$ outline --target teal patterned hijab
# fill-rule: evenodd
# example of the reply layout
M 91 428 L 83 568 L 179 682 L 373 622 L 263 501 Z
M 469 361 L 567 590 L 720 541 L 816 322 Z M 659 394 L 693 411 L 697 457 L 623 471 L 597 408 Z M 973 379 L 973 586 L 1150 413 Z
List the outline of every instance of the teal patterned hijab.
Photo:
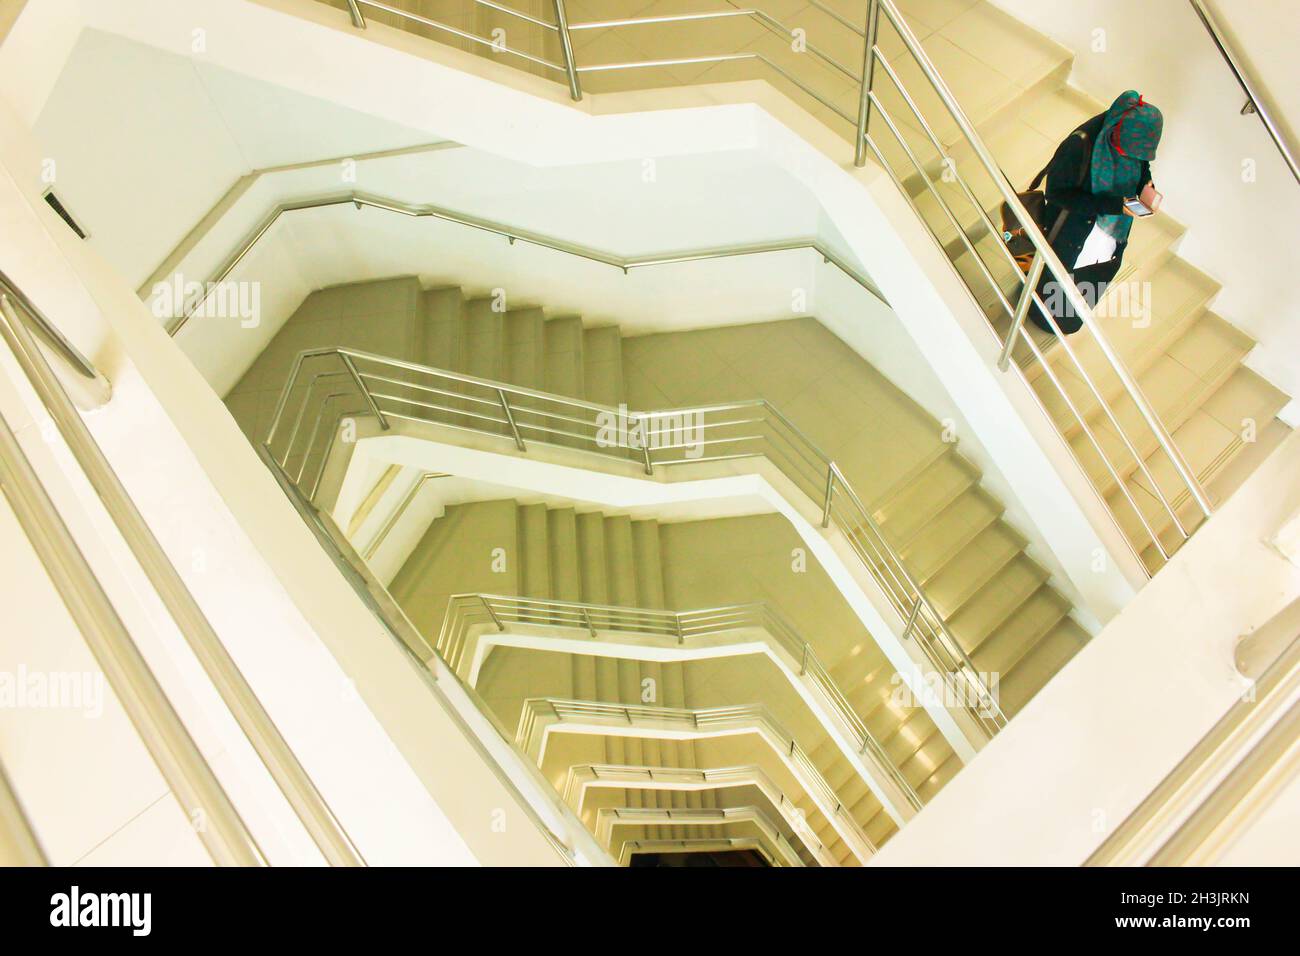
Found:
M 1140 182 L 1142 163 L 1154 160 L 1163 129 L 1163 116 L 1158 108 L 1143 101 L 1139 93 L 1130 89 L 1119 96 L 1106 113 L 1102 128 L 1096 139 L 1093 149 L 1091 169 L 1091 191 L 1097 195 L 1133 197 L 1145 184 Z M 1132 222 L 1132 217 L 1123 214 L 1116 216 L 1102 216 L 1097 218 L 1097 225 L 1121 243 L 1127 239 Z

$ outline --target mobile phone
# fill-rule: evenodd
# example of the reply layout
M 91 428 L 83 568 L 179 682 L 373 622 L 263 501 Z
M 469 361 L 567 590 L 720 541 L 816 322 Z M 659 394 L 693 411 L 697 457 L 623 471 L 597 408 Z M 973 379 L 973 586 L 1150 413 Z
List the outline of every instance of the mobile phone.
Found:
M 1152 215 L 1154 210 L 1145 205 L 1140 199 L 1125 199 L 1124 206 L 1136 217 L 1143 218 Z

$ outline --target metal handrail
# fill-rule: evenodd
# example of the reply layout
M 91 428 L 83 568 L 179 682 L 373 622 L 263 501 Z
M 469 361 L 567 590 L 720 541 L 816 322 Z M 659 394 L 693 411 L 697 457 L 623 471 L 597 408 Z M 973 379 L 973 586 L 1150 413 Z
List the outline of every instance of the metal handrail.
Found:
M 413 204 L 359 192 L 348 192 L 278 204 L 264 217 L 256 228 L 245 237 L 204 285 L 202 292 L 183 305 L 181 314 L 168 323 L 167 332 L 174 337 L 211 295 L 215 287 L 226 281 L 284 213 L 352 204 L 356 209 L 371 208 L 415 218 L 431 218 L 498 235 L 513 244 L 518 241 L 616 268 L 627 274 L 632 270 L 656 266 L 803 250 L 813 251 L 883 303 L 883 296 L 868 276 L 816 238 L 782 240 L 626 257 L 592 247 L 431 204 Z
M 267 864 L 262 850 L 162 688 L 18 442 L 7 420 L 0 414 L 0 485 L 18 522 L 126 714 L 188 819 L 206 821 L 195 830 L 214 863 L 221 865 L 259 866 Z M 26 854 L 44 860 L 34 834 L 24 841 Z M 0 778 L 0 798 L 6 798 L 7 783 Z M 0 799 L 0 811 L 11 810 L 8 799 Z
M 430 481 L 451 476 L 440 472 L 423 472 L 403 495 L 397 506 L 385 520 L 380 528 L 366 546 L 361 556 L 368 561 L 377 553 L 423 487 Z
M 545 628 L 587 627 L 595 637 L 598 632 L 652 635 L 667 639 L 677 646 L 685 646 L 689 640 L 752 628 L 764 630 L 785 652 L 798 676 L 807 676 L 825 708 L 851 731 L 858 755 L 870 759 L 881 775 L 899 789 L 912 808 L 919 811 L 923 805 L 918 794 L 849 702 L 812 647 L 777 610 L 762 602 L 683 611 L 632 607 L 479 593 L 451 595 L 436 646 L 449 667 L 461 671 L 465 662 L 466 643 L 475 624 L 482 624 L 470 613 L 476 604 L 481 606 L 499 633 L 505 631 L 507 622 Z
M 1272 114 L 1265 97 L 1238 53 L 1234 49 L 1222 28 L 1203 0 L 1189 0 L 1190 4 L 1240 87 L 1247 97 L 1247 103 L 1242 112 L 1257 115 L 1296 181 L 1300 184 L 1300 162 L 1297 158 L 1300 148 L 1291 142 Z
M 486 38 L 443 22 L 374 0 L 349 0 L 349 11 L 354 26 L 364 30 L 368 27 L 360 7 L 363 5 L 436 30 L 450 34 L 464 40 L 491 48 L 494 52 L 511 54 L 531 63 L 560 72 L 565 72 L 565 66 L 507 46 L 504 41 Z M 504 5 L 486 0 L 471 0 L 475 4 L 517 17 L 537 26 L 556 31 L 556 25 Z
M 1040 228 L 1031 217 L 989 150 L 892 0 L 869 0 L 867 28 L 861 33 L 872 41 L 866 46 L 862 102 L 859 126 L 864 141 L 910 199 L 908 192 L 866 129 L 871 108 L 880 114 L 954 227 L 1013 323 L 1010 336 L 1020 335 L 1046 368 L 1047 363 L 1017 317 L 1034 301 L 1053 324 L 1058 341 L 1109 415 L 1109 407 L 1073 351 L 1051 313 L 1018 267 L 1013 271 L 1023 282 L 1017 304 L 1010 304 L 921 163 L 872 88 L 876 64 L 881 66 L 921 125 L 941 158 L 947 159 L 946 151 L 876 42 L 881 12 L 886 16 L 984 170 L 1023 228 L 1045 270 L 1054 278 L 1143 419 L 1201 512 L 1208 517 L 1213 511 L 1206 493 L 1142 390 L 1107 339 L 1092 310 Z M 1153 491 L 1185 539 L 1189 534 L 1159 485 L 1148 473 Z M 957 178 L 996 241 L 1001 235 L 958 173 Z M 1140 469 L 1146 472 L 1144 459 L 1111 414 L 1112 421 Z M 1104 460 L 1111 464 L 1082 417 L 1075 413 Z M 1147 525 L 1153 544 L 1167 557 L 1158 535 Z M 1002 254 L 1014 264 L 1014 259 L 1001 241 L 996 242 Z M 1147 521 L 1132 498 L 1128 499 L 1144 526 Z M 861 166 L 866 160 L 859 147 L 855 162 Z M 1068 403 L 1071 398 L 1052 377 Z M 1121 491 L 1127 494 L 1123 481 L 1119 481 Z
M 378 424 L 386 430 L 392 421 L 430 424 L 512 438 L 514 429 L 528 433 L 528 444 L 557 445 L 642 464 L 645 471 L 699 462 L 766 457 L 799 489 L 822 508 L 823 528 L 834 523 L 907 625 L 902 640 L 913 640 L 989 737 L 1007 722 L 994 694 L 834 461 L 772 404 L 761 399 L 661 411 L 635 412 L 345 348 L 305 350 L 297 356 L 276 407 L 264 448 L 310 501 L 318 494 L 339 429 L 335 426 L 343 417 L 373 415 L 373 408 L 383 408 Z M 698 421 L 699 437 L 686 442 L 679 437 L 682 421 Z M 357 375 L 320 363 L 333 358 L 361 368 Z M 353 386 L 340 392 L 330 383 L 345 379 Z M 307 426 L 309 410 L 318 401 L 313 422 Z M 296 396 L 296 412 L 289 413 L 289 397 Z
M 237 666 L 82 419 L 24 321 L 15 318 L 9 309 L 2 309 L 0 333 L 109 516 L 228 709 L 326 860 L 333 865 L 365 865 L 360 855 Z
M 1145 455 L 1157 449 L 1168 458 L 1174 473 L 1201 514 L 1208 517 L 1213 508 L 1200 482 L 1147 397 L 1104 334 L 1093 311 L 1020 202 L 986 146 L 892 0 L 867 0 L 863 27 L 819 2 L 811 5 L 864 41 L 862 72 L 852 70 L 810 45 L 807 51 L 861 86 L 857 115 L 851 116 L 787 69 L 755 51 L 615 63 L 576 65 L 571 62 L 570 32 L 577 30 L 635 29 L 643 26 L 750 17 L 774 32 L 793 37 L 793 31 L 760 9 L 747 8 L 566 23 L 559 28 L 573 82 L 580 73 L 747 60 L 762 62 L 855 129 L 854 164 L 863 165 L 870 150 L 908 198 L 912 198 L 868 128 L 873 114 L 880 116 L 934 196 L 1012 323 L 1001 344 L 1000 368 L 1006 372 L 1015 343 L 1024 342 L 1096 452 L 1109 478 L 1162 559 L 1173 554 L 1126 484 L 1125 474 L 1141 471 L 1169 524 L 1184 542 L 1192 532 L 1179 512 L 1178 495 L 1167 495 L 1147 464 Z M 1154 439 L 1155 449 L 1143 451 L 1118 419 L 1036 291 L 1036 283 L 1027 281 L 1002 241 L 1000 232 L 959 173 L 955 179 L 1000 251 L 1021 277 L 1021 290 L 1015 302 L 1009 301 L 955 216 L 873 88 L 878 73 L 887 74 L 940 156 L 948 155 L 898 74 L 880 52 L 878 37 L 881 12 L 900 34 L 906 53 L 915 59 L 928 85 L 934 90 L 995 186 L 1022 224 L 1037 252 L 1036 277 L 1044 270 L 1054 279 L 1096 343 L 1102 359 L 1137 408 L 1144 426 Z M 1116 465 L 1106 448 L 1023 324 L 1030 307 L 1036 304 L 1047 316 L 1065 355 L 1112 426 L 1133 463 Z
M 99 407 L 111 400 L 112 390 L 111 384 L 90 359 L 80 352 L 44 314 L 4 273 L 0 270 L 0 310 L 4 310 L 9 322 L 19 322 L 17 312 L 21 311 L 66 367 L 72 371 L 88 391 L 90 404 L 94 407 Z
M 6 865 L 29 867 L 42 867 L 50 865 L 48 857 L 22 804 L 1 763 L 0 766 L 0 848 L 7 843 L 10 848 Z
M 752 731 L 762 736 L 793 772 L 815 805 L 858 858 L 864 861 L 874 855 L 877 848 L 810 758 L 789 732 L 760 704 L 691 709 L 544 697 L 525 699 L 516 740 L 521 749 L 532 758 L 541 762 L 543 739 L 550 725 L 581 724 L 627 730 L 673 727 L 703 735 Z

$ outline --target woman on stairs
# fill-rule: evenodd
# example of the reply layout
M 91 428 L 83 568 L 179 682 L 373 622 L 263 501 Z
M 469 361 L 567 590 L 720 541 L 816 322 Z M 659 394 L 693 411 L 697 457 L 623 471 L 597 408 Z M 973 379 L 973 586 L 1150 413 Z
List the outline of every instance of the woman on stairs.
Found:
M 1154 213 L 1160 202 L 1149 171 L 1164 128 L 1160 109 L 1144 101 L 1138 92 L 1130 90 L 1120 95 L 1107 111 L 1081 124 L 1058 147 L 1046 171 L 1044 227 L 1052 247 L 1068 270 L 1090 308 L 1095 305 L 1119 270 L 1135 214 L 1126 203 L 1137 200 Z M 1057 280 L 1045 272 L 1036 291 L 1064 334 L 1073 334 L 1083 324 Z M 1028 316 L 1043 331 L 1056 332 L 1036 305 Z

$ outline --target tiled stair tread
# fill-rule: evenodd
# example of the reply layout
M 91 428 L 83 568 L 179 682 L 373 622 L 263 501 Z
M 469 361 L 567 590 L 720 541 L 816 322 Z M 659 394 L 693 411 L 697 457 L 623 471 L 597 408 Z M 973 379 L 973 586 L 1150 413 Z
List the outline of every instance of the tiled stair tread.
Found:
M 946 452 L 921 474 L 899 485 L 885 502 L 875 507 L 873 516 L 892 545 L 902 547 L 940 511 L 979 480 L 978 471 L 956 451 L 955 446 L 949 445 Z
M 1243 443 L 1234 456 L 1220 467 L 1205 486 L 1211 501 L 1216 507 L 1221 506 L 1231 495 L 1278 446 L 1291 432 L 1291 428 L 1275 417 L 1258 430 L 1255 442 Z M 1147 544 L 1141 551 L 1141 559 L 1152 574 L 1164 562 L 1154 544 Z M 1199 513 L 1190 501 L 1179 509 L 1179 514 L 1186 524 L 1194 522 Z M 1160 536 L 1167 549 L 1173 546 L 1178 538 L 1169 521 Z M 1147 540 L 1144 534 L 1138 540 Z
M 999 703 L 1008 716 L 1013 715 L 1086 644 L 1088 637 L 1085 631 L 1069 617 L 1059 623 L 1002 679 L 1000 686 Z
M 1240 364 L 1232 353 L 1219 356 L 1218 366 L 1208 371 L 1209 378 L 1199 377 L 1168 356 L 1154 364 L 1140 381 L 1145 394 L 1150 395 L 1157 414 L 1190 464 L 1197 469 L 1218 461 L 1218 451 L 1208 454 L 1207 449 L 1227 449 L 1246 421 L 1267 422 L 1286 404 L 1286 396 Z M 1138 464 L 1135 452 L 1166 494 L 1178 494 L 1183 488 L 1153 432 L 1147 427 L 1136 405 L 1125 395 L 1109 411 L 1124 429 L 1127 445 L 1108 419 L 1091 423 L 1092 437 L 1079 432 L 1071 443 L 1095 486 L 1108 497 L 1116 489 L 1116 479 L 1093 444 L 1094 439 L 1101 445 L 1115 474 L 1152 492 L 1151 479 Z M 1181 440 L 1194 442 L 1184 449 Z
M 657 523 L 648 519 L 631 522 L 634 556 L 638 569 L 636 606 L 649 608 L 661 608 L 665 606 L 661 551 Z
M 948 561 L 938 573 L 927 584 L 928 596 L 938 612 L 946 617 L 956 613 L 966 601 L 997 577 L 1002 568 L 1023 551 L 1026 541 L 1007 525 L 999 522 L 985 529 Z
M 1174 440 L 1203 487 L 1211 486 L 1215 479 L 1247 445 L 1243 436 L 1248 433 L 1245 420 L 1253 420 L 1256 439 L 1265 430 L 1287 401 L 1286 396 L 1250 370 L 1239 366 L 1224 385 L 1172 433 Z M 1173 520 L 1154 493 L 1150 479 L 1139 472 L 1126 481 L 1128 490 L 1157 534 L 1176 533 Z M 1146 460 L 1147 468 L 1168 501 L 1183 517 L 1183 508 L 1190 496 L 1182 487 L 1171 464 L 1162 451 L 1156 451 Z M 1151 543 L 1151 537 L 1129 506 L 1117 510 L 1123 528 L 1140 552 Z M 1188 509 L 1193 519 L 1199 521 L 1199 510 Z M 1112 495 L 1112 500 L 1123 500 L 1117 489 Z
M 454 370 L 463 369 L 461 316 L 464 305 L 461 289 L 453 287 L 427 290 L 423 296 L 422 302 L 425 324 L 425 361 L 434 367 Z
M 581 320 L 576 317 L 551 318 L 546 322 L 545 389 L 549 392 L 579 398 L 585 396 L 583 359 L 582 355 L 583 333 Z
M 1249 351 L 1253 344 L 1249 339 L 1212 312 L 1199 310 L 1189 313 L 1186 321 L 1165 342 L 1153 342 L 1153 347 L 1126 364 L 1160 415 L 1164 415 L 1187 410 L 1187 398 L 1180 393 L 1175 399 L 1165 394 L 1160 380 L 1152 381 L 1148 373 L 1157 365 L 1171 361 L 1191 375 L 1216 388 Z M 1063 372 L 1058 374 L 1072 398 L 1074 409 L 1087 418 L 1090 428 L 1107 420 L 1107 415 L 1093 393 L 1073 374 Z M 1034 386 L 1058 426 L 1067 437 L 1073 439 L 1082 428 L 1058 391 L 1042 378 Z M 1094 376 L 1093 381 L 1111 408 L 1124 400 L 1136 412 L 1117 376 L 1108 369 Z M 1138 435 L 1149 430 L 1142 428 L 1132 434 Z M 1166 368 L 1166 375 L 1178 370 Z
M 1131 373 L 1137 373 L 1150 357 L 1160 353 L 1168 343 L 1177 337 L 1220 290 L 1218 284 L 1176 256 L 1166 261 L 1149 276 L 1138 279 L 1147 285 L 1141 286 L 1139 299 L 1130 301 L 1132 310 L 1125 313 L 1122 301 L 1116 297 L 1121 288 L 1115 285 L 1102 301 L 1099 319 L 1104 334 Z M 1070 337 L 1068 350 L 1053 340 L 1043 352 L 1058 373 L 1081 378 L 1080 364 L 1103 395 L 1112 392 L 1119 381 L 1089 332 L 1083 332 Z M 1053 387 L 1036 361 L 1026 372 L 1027 377 L 1043 390 Z M 1081 390 L 1071 397 L 1081 398 L 1085 393 Z
M 504 371 L 506 380 L 513 384 L 535 389 L 543 389 L 545 382 L 545 349 L 544 314 L 540 308 L 514 310 L 506 314 L 505 321 L 506 358 Z
M 626 516 L 610 516 L 605 519 L 604 525 L 608 588 L 610 603 L 621 606 L 635 606 L 637 598 L 637 578 L 644 571 L 636 565 L 633 544 L 631 519 Z
M 861 823 L 881 809 L 881 804 L 866 782 L 853 766 L 841 754 L 837 754 L 838 759 L 824 768 L 820 768 L 824 778 L 845 806 L 853 808 L 854 819 Z
M 901 552 L 904 562 L 915 578 L 924 585 L 944 568 L 958 552 L 1000 519 L 1004 509 L 1001 503 L 974 485 L 935 516 L 909 543 Z
M 963 765 L 959 756 L 955 752 L 927 778 L 916 790 L 923 801 L 927 802 L 945 786 L 961 769 Z
M 549 541 L 547 530 L 547 508 L 542 504 L 522 506 L 518 509 L 521 562 L 521 589 L 524 596 L 536 598 L 549 598 L 551 593 Z
M 1007 621 L 1010 617 L 1047 579 L 1048 572 L 1022 552 L 1006 565 L 992 582 L 969 599 L 955 615 L 947 620 L 948 628 L 967 653 L 972 654 Z
M 1143 393 L 1149 396 L 1155 412 L 1172 435 L 1226 389 L 1235 396 L 1239 389 L 1230 382 L 1241 372 L 1238 353 L 1219 355 L 1218 367 L 1210 370 L 1206 378 L 1200 377 L 1169 356 L 1164 356 L 1147 369 L 1138 380 Z M 1134 477 L 1146 483 L 1133 452 L 1149 463 L 1160 447 L 1156 436 L 1146 423 L 1135 402 L 1125 394 L 1110 405 L 1109 414 L 1100 413 L 1088 424 L 1121 477 Z M 1099 459 L 1090 463 L 1098 470 L 1089 472 L 1095 484 L 1104 494 L 1111 489 L 1114 479 Z M 1117 421 L 1132 447 L 1132 451 L 1121 440 L 1115 427 Z M 1091 446 L 1091 440 L 1081 435 L 1079 439 Z M 1284 401 L 1274 408 L 1268 417 L 1283 405 Z
M 1260 427 L 1272 420 L 1288 401 L 1287 396 L 1246 367 L 1238 366 L 1215 391 L 1198 404 L 1193 413 L 1177 423 L 1173 433 L 1175 442 L 1202 483 L 1207 485 L 1230 458 L 1244 443 L 1245 436 L 1252 431 L 1257 435 Z M 1166 455 L 1153 449 L 1146 459 L 1148 475 L 1137 471 L 1131 481 L 1148 492 L 1153 492 L 1152 477 L 1167 497 L 1183 490 Z
M 1006 674 L 1038 640 L 1068 614 L 1070 607 L 1068 602 L 1049 586 L 1043 585 L 1033 592 L 992 636 L 983 642 L 971 656 L 978 671 L 991 674 Z
M 493 299 L 476 299 L 465 303 L 463 340 L 465 344 L 465 371 L 471 375 L 499 381 L 505 376 L 505 313 L 493 310 Z
M 587 400 L 608 405 L 617 405 L 623 398 L 621 344 L 622 340 L 620 331 L 616 325 L 586 329 L 583 338 L 585 396 Z

